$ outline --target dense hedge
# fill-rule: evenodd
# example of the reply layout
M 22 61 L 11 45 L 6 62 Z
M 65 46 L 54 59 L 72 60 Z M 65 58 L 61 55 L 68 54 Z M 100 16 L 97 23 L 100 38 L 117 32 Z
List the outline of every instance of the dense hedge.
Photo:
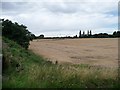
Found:
M 14 23 L 11 21 L 7 19 L 8 20 L 1 19 L 2 27 L 2 35 L 7 38 L 16 42 L 20 45 L 26 49 L 27 49 L 29 45 L 29 41 L 33 39 L 34 37 L 35 39 L 35 35 L 28 31 L 26 26 L 22 24 L 23 25 L 20 25 L 16 22 Z

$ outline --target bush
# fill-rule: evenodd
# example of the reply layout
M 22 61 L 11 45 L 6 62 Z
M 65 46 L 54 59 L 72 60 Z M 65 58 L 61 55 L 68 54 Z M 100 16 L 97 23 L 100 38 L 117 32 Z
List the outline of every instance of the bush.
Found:
M 24 25 L 19 25 L 19 24 L 15 22 L 16 23 L 11 23 L 13 22 L 7 19 L 7 20 L 2 19 L 1 22 L 2 20 L 2 35 L 7 38 L 16 42 L 20 45 L 26 49 L 27 49 L 29 45 L 29 41 L 33 39 L 34 39 L 35 35 L 28 31 L 26 26 Z

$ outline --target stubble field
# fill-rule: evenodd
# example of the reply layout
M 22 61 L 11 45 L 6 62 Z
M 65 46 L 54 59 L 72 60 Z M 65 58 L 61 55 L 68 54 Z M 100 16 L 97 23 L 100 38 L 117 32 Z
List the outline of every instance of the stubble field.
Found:
M 31 42 L 30 43 L 30 47 L 28 48 L 37 54 L 41 55 L 48 60 L 52 61 L 54 64 L 56 60 L 60 64 L 65 64 L 63 63 L 72 64 L 87 64 L 96 66 L 109 67 L 114 67 L 118 66 L 118 39 L 116 38 L 84 38 L 80 39 L 40 39 L 34 40 Z

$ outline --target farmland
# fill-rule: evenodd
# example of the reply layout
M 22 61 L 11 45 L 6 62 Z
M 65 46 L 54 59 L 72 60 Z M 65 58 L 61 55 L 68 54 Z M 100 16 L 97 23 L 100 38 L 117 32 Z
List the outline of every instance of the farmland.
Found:
M 118 66 L 118 39 L 116 38 L 83 38 L 81 39 L 42 39 L 32 40 L 34 41 L 30 42 L 30 46 L 29 49 L 33 51 L 35 53 L 39 55 L 41 55 L 48 60 L 52 61 L 54 64 L 56 60 L 60 64 L 66 63 L 69 64 L 87 64 L 95 66 L 110 67 L 114 67 Z
M 79 41 L 79 39 L 60 40 L 35 40 L 32 42 L 29 48 L 31 50 L 27 50 L 23 48 L 13 41 L 3 38 L 4 42 L 3 43 L 4 62 L 3 63 L 3 71 L 2 82 L 3 80 L 2 87 L 5 88 L 117 88 L 120 86 L 118 82 L 118 69 L 116 68 L 112 68 L 117 66 L 117 60 L 114 60 L 117 58 L 117 54 L 114 58 L 116 46 L 115 44 L 117 41 L 117 39 L 113 39 L 109 40 L 104 39 L 105 43 L 100 46 L 107 45 L 106 50 L 111 47 L 115 48 L 111 50 L 111 55 L 110 53 L 110 49 L 107 54 L 107 50 L 105 53 L 105 50 L 100 48 L 100 50 L 104 50 L 102 54 L 98 53 L 100 54 L 94 53 L 94 55 L 90 57 L 95 57 L 96 62 L 97 63 L 93 62 L 91 64 L 89 60 L 92 60 L 92 58 L 87 59 L 85 58 L 75 58 L 75 59 L 70 57 L 65 59 L 65 55 L 67 58 L 70 54 L 73 58 L 72 54 L 65 52 L 66 49 L 62 47 L 68 46 L 68 52 L 69 50 L 72 52 L 76 50 L 77 53 L 77 49 L 74 49 L 74 48 L 78 46 L 74 43 Z M 87 49 L 85 45 L 86 44 L 87 45 L 89 39 L 82 39 L 80 40 L 82 45 L 80 46 L 85 47 L 80 50 L 82 52 Z M 102 55 L 105 57 L 109 53 L 110 57 L 105 59 L 103 58 L 106 61 L 99 63 L 102 58 L 100 58 Z M 16 64 L 20 64 L 19 69 L 16 68 Z M 59 64 L 54 64 L 55 60 L 57 60 Z M 79 53 L 78 54 L 74 52 L 73 55 L 77 56 Z M 111 45 L 110 47 L 110 42 L 115 42 Z M 57 58 L 55 58 L 51 57 L 53 53 L 54 54 L 53 56 Z M 98 54 L 100 56 L 97 59 L 96 57 Z M 89 41 L 89 45 L 92 47 L 91 43 Z M 75 62 L 77 59 L 81 61 Z M 93 49 L 93 50 L 97 50 L 98 49 L 98 47 L 96 47 L 97 49 Z M 85 53 L 89 56 L 90 50 L 89 53 Z M 83 60 L 81 59 L 84 59 L 84 62 L 80 62 Z M 85 42 L 83 45 L 82 40 Z M 49 61 L 47 60 L 51 60 L 53 63 Z M 99 44 L 94 44 L 94 45 L 98 45 L 99 46 Z M 33 45 L 34 45 L 34 47 L 30 47 Z M 47 51 L 45 52 L 44 50 L 49 50 Z M 72 41 L 72 44 L 69 43 Z M 54 48 L 56 49 L 54 51 L 53 47 Z M 36 53 L 38 54 L 36 56 L 35 52 Z M 98 43 L 97 40 L 95 41 Z M 108 41 L 109 43 L 109 45 L 108 45 Z M 94 38 L 93 41 L 95 40 Z M 48 48 L 49 45 L 49 49 Z

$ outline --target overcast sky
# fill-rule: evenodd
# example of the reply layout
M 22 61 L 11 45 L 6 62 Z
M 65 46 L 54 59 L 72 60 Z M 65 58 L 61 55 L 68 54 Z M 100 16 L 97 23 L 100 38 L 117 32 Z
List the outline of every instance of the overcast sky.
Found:
M 73 36 L 77 34 L 78 35 L 79 30 L 85 31 L 87 34 L 87 30 L 92 30 L 93 33 L 101 33 L 99 32 L 106 33 L 113 33 L 113 31 L 118 30 L 118 2 L 119 0 L 77 0 L 3 0 L 2 3 L 2 15 L 0 15 L 0 18 L 3 18 L 11 20 L 14 22 L 18 22 L 19 24 L 23 24 L 27 26 L 29 31 L 36 35 L 44 34 L 46 36 Z

